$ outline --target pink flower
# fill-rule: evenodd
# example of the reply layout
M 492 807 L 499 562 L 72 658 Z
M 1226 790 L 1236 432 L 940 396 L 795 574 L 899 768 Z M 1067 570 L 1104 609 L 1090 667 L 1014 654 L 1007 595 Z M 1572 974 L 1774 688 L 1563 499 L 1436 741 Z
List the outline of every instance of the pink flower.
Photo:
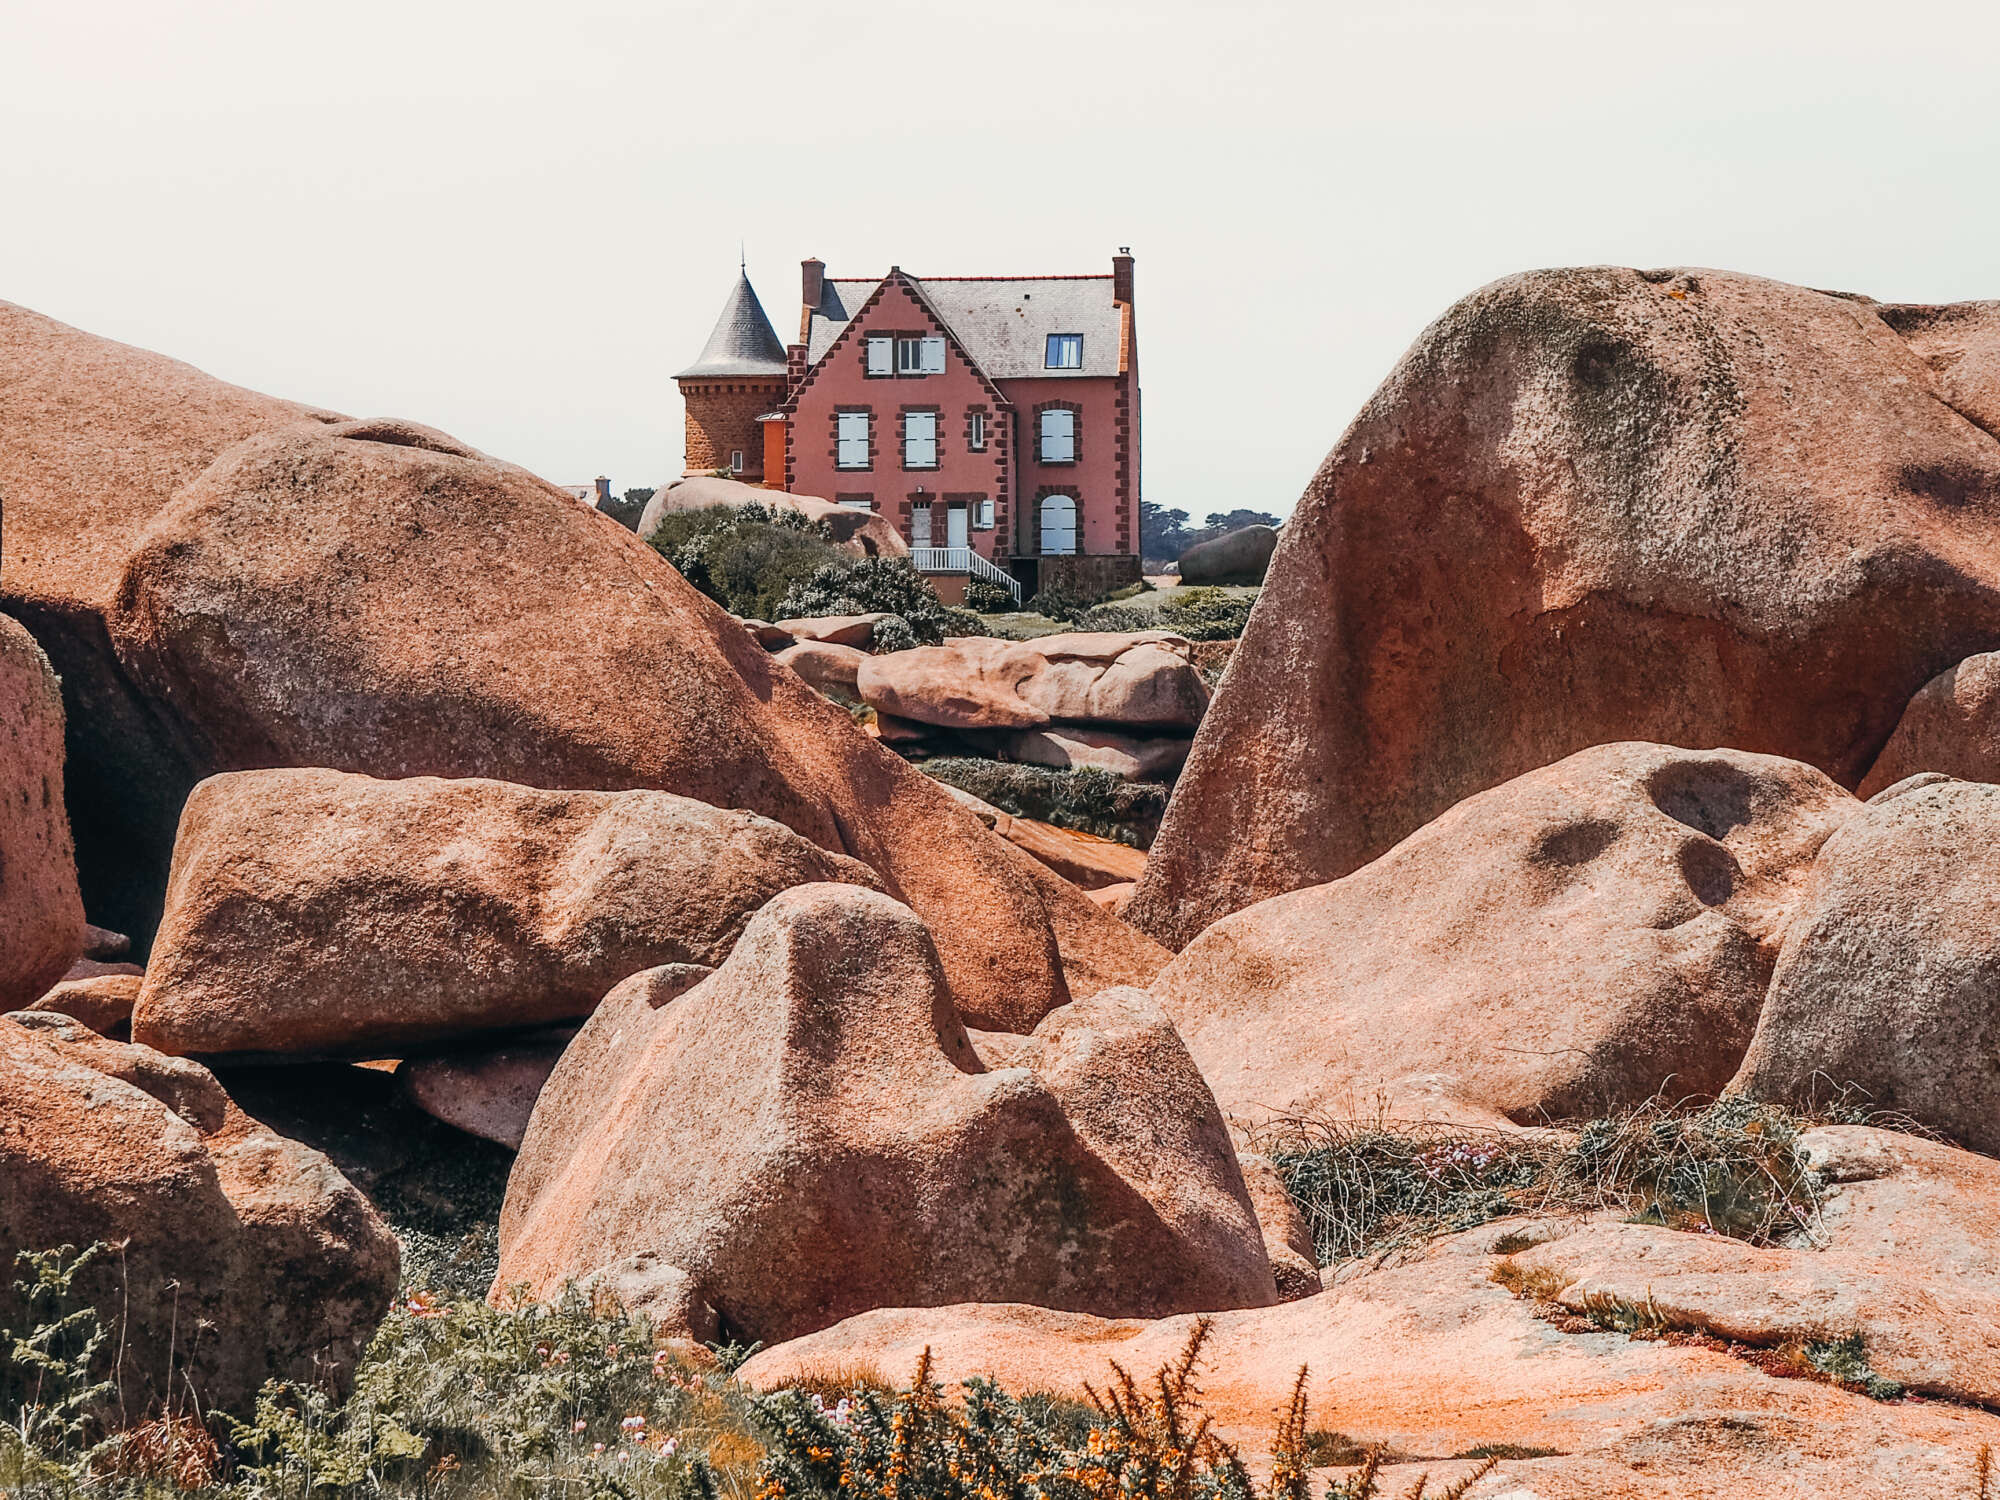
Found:
M 582 1419 L 577 1419 L 573 1425 L 573 1433 L 581 1434 L 586 1429 L 586 1422 Z

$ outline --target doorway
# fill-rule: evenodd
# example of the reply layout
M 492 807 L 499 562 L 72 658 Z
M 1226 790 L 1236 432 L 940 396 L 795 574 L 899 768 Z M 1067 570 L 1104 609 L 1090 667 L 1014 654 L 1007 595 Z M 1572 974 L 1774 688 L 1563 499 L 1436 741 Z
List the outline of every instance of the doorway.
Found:
M 969 509 L 963 504 L 949 506 L 946 514 L 947 522 L 947 546 L 953 548 L 965 548 L 969 546 Z

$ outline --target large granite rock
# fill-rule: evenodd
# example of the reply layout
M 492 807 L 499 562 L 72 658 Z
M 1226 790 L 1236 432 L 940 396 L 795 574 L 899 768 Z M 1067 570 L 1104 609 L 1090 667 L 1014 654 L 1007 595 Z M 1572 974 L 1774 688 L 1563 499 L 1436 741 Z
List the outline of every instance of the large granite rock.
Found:
M 60 673 L 67 712 L 67 792 L 86 904 L 100 922 L 143 936 L 151 933 L 185 779 L 143 694 L 134 693 L 106 639 L 105 627 L 131 547 L 154 515 L 222 451 L 256 432 L 305 420 L 339 420 L 330 414 L 233 386 L 175 360 L 83 332 L 14 304 L 0 301 L 0 496 L 4 496 L 5 567 L 0 569 L 0 608 L 27 624 Z
M 721 807 L 747 807 L 874 869 L 886 888 L 935 921 L 945 970 L 968 1015 L 1026 1028 L 1067 998 L 1047 901 L 1066 899 L 1025 883 L 988 832 L 786 670 L 635 537 L 540 480 L 425 428 L 385 421 L 288 428 L 241 444 L 211 466 L 150 524 L 129 562 L 112 627 L 121 665 L 174 732 L 187 777 L 271 766 L 322 766 L 380 776 L 481 776 L 535 786 L 667 790 Z
M 1751 1045 L 1731 1088 L 1754 1097 L 1811 1106 L 1850 1090 L 1859 1103 L 1902 1112 L 1976 1150 L 2000 1153 L 2000 786 L 1918 777 L 1879 795 L 1821 849 L 1784 943 Z
M 167 1397 L 246 1415 L 265 1380 L 283 1379 L 341 1389 L 394 1295 L 400 1262 L 396 1240 L 371 1207 L 319 1153 L 276 1135 L 237 1108 L 206 1068 L 146 1048 L 107 1041 L 66 1016 L 37 1014 L 0 1020 L 0 1262 L 13 1268 L 17 1252 L 102 1244 L 120 1247 L 86 1268 L 76 1285 L 111 1333 L 124 1414 L 135 1422 L 154 1413 Z M 0 1296 L 0 1324 L 23 1330 L 25 1309 L 9 1275 Z
M 0 615 L 0 1011 L 29 1005 L 64 976 L 83 951 L 86 931 L 64 798 L 64 715 L 59 686 L 46 657 L 24 628 Z
M 388 1052 L 432 1042 L 585 1017 L 620 979 L 666 962 L 720 963 L 759 906 L 783 889 L 821 881 L 878 884 L 867 865 L 826 851 L 769 819 L 659 792 L 546 791 L 493 780 L 419 777 L 389 782 L 325 769 L 231 773 L 202 782 L 186 806 L 160 933 L 132 1021 L 135 1040 L 176 1054 Z
M 1857 789 L 1868 798 L 1913 775 L 1929 771 L 1972 782 L 2000 782 L 2000 653 L 1981 653 L 1956 664 L 1925 685 L 1908 703 L 1894 731 Z
M 652 1310 L 679 1327 L 700 1328 L 714 1312 L 737 1337 L 770 1341 L 805 1333 L 872 1306 L 984 1300 L 1123 1313 L 1261 1305 L 1276 1295 L 1258 1224 L 1215 1102 L 1166 1020 L 1138 991 L 1114 990 L 1054 1011 L 1028 1038 L 1008 1041 L 1014 1065 L 987 1071 L 952 1006 L 929 933 L 905 906 L 854 886 L 807 886 L 779 895 L 758 915 L 723 967 L 690 990 L 686 970 L 652 971 L 621 984 L 579 1033 L 541 1095 L 508 1186 L 496 1296 L 522 1284 L 543 1295 L 573 1276 L 624 1276 L 642 1264 L 660 1295 Z
M 2000 427 L 1979 425 L 2000 403 L 2000 303 L 1909 309 L 1729 273 L 1596 267 L 1516 275 L 1472 294 L 1424 333 L 1339 442 L 1287 523 L 1260 602 L 1196 745 L 1129 917 L 1172 947 L 1251 902 L 1347 875 L 1465 797 L 1590 745 L 1622 740 L 1733 747 L 1806 761 L 1851 788 L 1861 780 L 1913 693 L 1944 668 L 2000 642 Z
M 1526 1122 L 1639 1103 L 1663 1088 L 1680 1095 L 1718 1092 L 1732 1077 L 1751 1036 L 1791 910 L 1819 848 L 1862 804 L 1812 767 L 1771 757 L 1620 743 L 1582 752 L 1465 801 L 1347 878 L 1264 901 L 1215 923 L 1162 972 L 1154 987 L 1227 1113 L 1250 1122 L 1297 1114 L 1505 1117 Z

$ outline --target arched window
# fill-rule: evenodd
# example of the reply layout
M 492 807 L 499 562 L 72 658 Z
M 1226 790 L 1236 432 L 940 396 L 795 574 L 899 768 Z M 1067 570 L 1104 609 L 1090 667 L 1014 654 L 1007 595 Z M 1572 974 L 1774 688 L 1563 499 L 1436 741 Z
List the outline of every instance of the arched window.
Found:
M 1045 497 L 1041 503 L 1041 522 L 1040 553 L 1046 556 L 1071 555 L 1077 552 L 1076 507 L 1075 499 L 1066 495 L 1056 494 Z

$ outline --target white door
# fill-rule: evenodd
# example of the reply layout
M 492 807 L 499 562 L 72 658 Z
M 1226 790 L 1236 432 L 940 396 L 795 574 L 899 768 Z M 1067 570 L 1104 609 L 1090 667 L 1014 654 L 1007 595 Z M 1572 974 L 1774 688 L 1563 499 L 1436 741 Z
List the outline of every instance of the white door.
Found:
M 1041 555 L 1073 555 L 1076 551 L 1076 511 L 1074 499 L 1063 495 L 1050 495 L 1043 500 L 1041 506 Z
M 931 544 L 931 508 L 927 505 L 919 505 L 912 508 L 910 527 L 910 545 L 914 548 L 928 548 Z
M 952 505 L 947 511 L 947 546 L 954 548 L 963 548 L 969 546 L 969 512 L 965 505 Z

